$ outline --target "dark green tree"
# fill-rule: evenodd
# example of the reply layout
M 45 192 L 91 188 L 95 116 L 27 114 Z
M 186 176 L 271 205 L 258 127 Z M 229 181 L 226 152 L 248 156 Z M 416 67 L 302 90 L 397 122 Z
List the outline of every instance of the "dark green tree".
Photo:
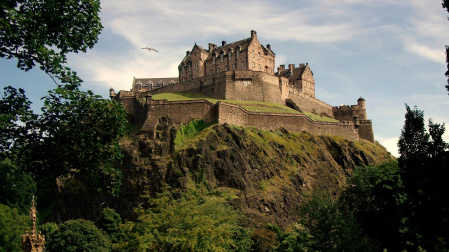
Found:
M 31 175 L 21 167 L 14 165 L 9 159 L 0 161 L 0 203 L 7 205 L 13 208 L 17 208 L 20 213 L 29 213 L 29 201 L 33 195 L 36 195 L 36 184 Z
M 0 158 L 4 158 L 7 156 L 11 157 L 11 155 L 18 157 L 21 153 L 17 153 L 18 150 L 23 150 L 24 146 L 34 139 L 36 135 L 34 131 L 34 123 L 38 116 L 32 112 L 30 107 L 31 103 L 27 98 L 23 89 L 18 90 L 10 86 L 4 88 L 4 92 L 0 100 Z
M 449 175 L 448 145 L 443 141 L 442 136 L 445 130 L 444 125 L 434 123 L 430 120 L 428 125 L 429 129 L 429 134 L 424 125 L 424 113 L 415 107 L 413 110 L 406 106 L 405 123 L 398 143 L 400 155 L 399 164 L 401 171 L 401 176 L 404 183 L 404 188 L 407 195 L 407 199 L 405 207 L 407 217 L 409 221 L 408 244 L 413 247 L 421 246 L 426 249 L 434 249 L 440 238 L 449 237 L 449 196 L 447 192 L 447 184 L 446 179 Z
M 299 242 L 304 241 L 308 242 L 308 251 L 375 251 L 375 248 L 368 237 L 364 235 L 363 230 L 359 223 L 351 211 L 344 211 L 337 200 L 335 200 L 325 193 L 315 192 L 305 200 L 300 210 L 301 218 L 299 222 L 303 227 L 296 229 L 294 236 Z M 283 251 L 289 251 L 285 247 Z M 300 247 L 300 244 L 295 245 Z M 294 245 L 293 242 L 290 246 Z
M 0 252 L 21 251 L 22 240 L 21 235 L 25 234 L 25 231 L 30 229 L 30 219 L 28 214 L 20 214 L 18 210 L 2 204 L 0 204 Z
M 38 127 L 40 134 L 40 141 L 36 143 L 27 162 L 41 185 L 48 183 L 53 189 L 56 184 L 56 179 L 61 176 L 75 178 L 94 189 L 117 195 L 120 189 L 121 181 L 121 171 L 115 166 L 122 161 L 122 155 L 119 146 L 119 138 L 124 135 L 127 122 L 125 109 L 118 102 L 104 99 L 90 91 L 81 91 L 78 85 L 64 85 L 50 91 L 48 96 L 44 97 L 44 106 L 42 115 L 38 119 Z
M 381 248 L 385 248 L 392 251 L 399 251 L 405 247 L 401 242 L 404 229 L 402 211 L 406 198 L 399 168 L 396 160 L 392 160 L 377 166 L 356 167 L 352 176 L 347 181 L 347 185 L 339 198 L 341 207 L 347 212 L 352 212 L 361 225 L 365 233 Z
M 109 208 L 105 208 L 101 213 L 99 219 L 95 222 L 96 226 L 106 232 L 109 236 L 112 243 L 120 243 L 124 242 L 125 238 L 125 231 L 123 227 L 122 226 L 122 220 L 119 214 L 116 213 L 114 209 Z
M 21 69 L 26 71 L 31 69 L 37 64 L 45 72 L 51 76 L 55 76 L 65 83 L 77 83 L 81 81 L 71 70 L 63 65 L 67 62 L 66 55 L 71 52 L 86 52 L 87 48 L 92 48 L 97 41 L 102 28 L 99 16 L 100 6 L 99 0 L 38 0 L 34 1 L 26 0 L 8 0 L 0 2 L 0 57 L 9 59 L 14 58 L 18 60 L 17 66 Z
M 111 243 L 107 236 L 90 221 L 79 219 L 77 220 L 70 220 L 61 224 L 57 230 L 52 231 L 51 236 L 51 241 L 46 243 L 46 247 L 48 251 L 56 251 L 60 252 L 69 251 L 95 251 L 102 252 L 111 251 Z

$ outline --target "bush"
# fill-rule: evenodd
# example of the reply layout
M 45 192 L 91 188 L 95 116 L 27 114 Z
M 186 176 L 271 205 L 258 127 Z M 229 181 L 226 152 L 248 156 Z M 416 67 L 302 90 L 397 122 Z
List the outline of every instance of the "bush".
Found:
M 85 220 L 79 219 L 77 220 L 71 220 L 59 225 L 59 229 L 53 232 L 52 231 L 51 240 L 52 241 L 46 242 L 46 247 L 48 251 L 56 251 L 60 252 L 69 251 L 110 251 L 112 247 L 111 248 L 111 243 L 107 236 L 103 234 L 101 230 L 96 227 L 93 222 Z
M 0 204 L 0 252 L 18 251 L 22 251 L 21 247 L 22 241 L 21 235 L 25 234 L 26 230 L 30 229 L 30 220 L 28 215 L 21 215 L 16 208 L 11 208 L 8 206 Z
M 166 196 L 152 202 L 153 207 L 145 211 L 140 210 L 138 222 L 134 224 L 130 236 L 127 251 L 151 251 L 155 250 L 166 251 L 249 251 L 252 244 L 249 230 L 239 226 L 239 213 L 230 206 L 214 198 L 202 198 L 174 200 Z
M 110 239 L 112 243 L 119 243 L 124 241 L 125 239 L 125 233 L 123 227 L 121 227 L 122 221 L 120 215 L 115 212 L 114 209 L 109 208 L 105 208 L 101 213 L 99 219 L 95 222 L 96 226 L 104 231 L 108 234 Z

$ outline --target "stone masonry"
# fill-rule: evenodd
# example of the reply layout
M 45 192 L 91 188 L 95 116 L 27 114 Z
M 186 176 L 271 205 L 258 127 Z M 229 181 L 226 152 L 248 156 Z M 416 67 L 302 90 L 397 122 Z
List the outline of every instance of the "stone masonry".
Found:
M 121 102 L 129 114 L 134 117 L 135 122 L 143 124 L 142 130 L 150 133 L 160 117 L 168 116 L 180 122 L 187 122 L 195 117 L 209 122 L 228 123 L 243 126 L 250 126 L 265 129 L 276 129 L 282 127 L 288 130 L 297 131 L 306 131 L 318 135 L 323 134 L 340 135 L 353 140 L 365 139 L 374 143 L 374 137 L 371 120 L 367 119 L 365 101 L 362 97 L 357 100 L 357 105 L 334 107 L 315 98 L 315 83 L 312 71 L 308 63 L 300 63 L 297 68 L 295 64 L 281 65 L 274 73 L 275 55 L 270 45 L 264 46 L 259 42 L 256 31 L 251 31 L 251 37 L 232 43 L 227 43 L 223 40 L 219 47 L 210 42 L 207 50 L 195 44 L 178 66 L 179 74 L 178 83 L 162 86 L 142 88 L 134 78 L 131 91 L 120 91 L 117 95 L 112 88 L 110 94 L 111 98 Z M 212 104 L 205 101 L 181 101 L 177 102 L 157 101 L 152 99 L 152 95 L 167 92 L 175 92 L 198 93 L 217 99 L 230 100 L 241 100 L 271 102 L 286 105 L 287 99 L 294 103 L 301 111 L 327 116 L 339 120 L 339 124 L 313 121 L 304 115 L 249 112 L 239 106 L 223 102 Z

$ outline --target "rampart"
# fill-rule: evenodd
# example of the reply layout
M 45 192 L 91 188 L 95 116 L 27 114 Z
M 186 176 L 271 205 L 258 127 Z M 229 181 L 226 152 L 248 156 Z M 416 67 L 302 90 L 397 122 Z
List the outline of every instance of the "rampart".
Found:
M 356 141 L 362 138 L 373 142 L 375 138 L 370 138 L 371 121 L 364 121 L 358 126 L 353 121 L 332 122 L 314 121 L 303 114 L 269 113 L 249 111 L 238 105 L 222 102 L 214 104 L 206 100 L 176 101 L 158 100 L 152 100 L 151 96 L 147 96 L 145 101 L 143 98 L 134 102 L 134 108 L 139 110 L 139 113 L 145 112 L 147 114 L 140 116 L 136 116 L 136 118 L 146 117 L 142 124 L 141 132 L 145 132 L 154 137 L 160 117 L 168 117 L 176 123 L 186 123 L 194 119 L 202 119 L 207 123 L 211 123 L 215 121 L 221 124 L 226 123 L 246 127 L 256 127 L 265 130 L 273 130 L 281 128 L 294 132 L 306 131 L 315 135 L 338 135 Z
M 285 105 L 285 99 L 292 99 L 302 111 L 333 117 L 332 106 L 302 92 L 298 89 L 289 85 L 289 80 L 283 77 L 279 77 L 262 72 L 254 71 L 228 71 L 216 74 L 198 78 L 173 85 L 150 91 L 147 91 L 151 94 L 155 94 L 171 92 L 182 92 L 199 93 L 216 99 L 239 100 L 270 102 Z

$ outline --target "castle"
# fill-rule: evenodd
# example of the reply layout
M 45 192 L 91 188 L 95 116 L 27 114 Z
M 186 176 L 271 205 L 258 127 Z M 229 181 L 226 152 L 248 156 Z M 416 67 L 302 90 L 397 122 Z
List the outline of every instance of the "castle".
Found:
M 307 131 L 312 134 L 320 135 L 324 134 L 339 135 L 352 140 L 364 139 L 374 143 L 374 136 L 372 126 L 372 121 L 367 119 L 365 100 L 360 97 L 357 101 L 357 105 L 334 107 L 315 98 L 315 84 L 313 73 L 308 64 L 290 64 L 286 67 L 281 64 L 275 73 L 275 55 L 269 44 L 265 46 L 259 42 L 256 31 L 251 31 L 251 37 L 231 43 L 222 42 L 220 47 L 210 42 L 207 50 L 195 43 L 191 51 L 187 51 L 178 67 L 179 77 L 159 78 L 164 81 L 155 84 L 153 79 L 134 79 L 131 91 L 121 91 L 117 93 L 111 88 L 110 97 L 122 103 L 127 111 L 134 119 L 135 123 L 142 124 L 141 131 L 154 134 L 160 117 L 168 116 L 177 122 L 187 122 L 193 118 L 202 119 L 207 122 L 228 123 L 248 127 L 255 127 L 267 130 L 282 128 L 293 131 Z M 328 117 L 338 120 L 334 122 L 312 120 L 304 114 L 267 113 L 248 111 L 240 106 L 223 101 L 213 104 L 207 100 L 179 101 L 153 100 L 152 95 L 168 92 L 181 92 L 202 94 L 215 99 L 270 102 L 293 107 L 300 111 Z

